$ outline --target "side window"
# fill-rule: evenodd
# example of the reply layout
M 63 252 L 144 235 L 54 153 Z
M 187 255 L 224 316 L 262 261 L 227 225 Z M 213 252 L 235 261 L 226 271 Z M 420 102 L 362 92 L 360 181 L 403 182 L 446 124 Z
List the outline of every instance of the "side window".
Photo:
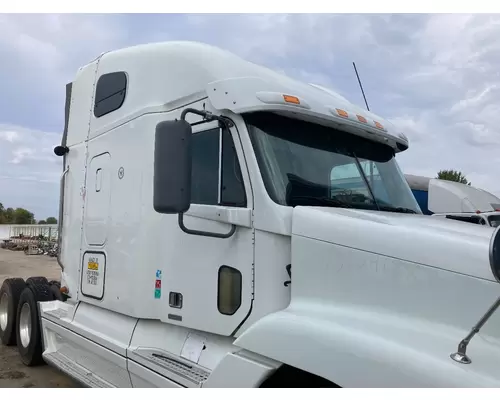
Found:
M 236 207 L 246 207 L 246 196 L 241 172 L 233 140 L 230 132 L 226 128 L 222 132 L 222 142 L 221 139 L 221 130 L 217 128 L 193 134 L 193 161 L 192 170 L 191 203 L 195 204 L 216 205 L 222 205 Z M 220 148 L 222 145 L 222 154 L 220 154 Z
M 222 136 L 222 157 L 221 172 L 222 176 L 221 183 L 221 204 L 223 205 L 235 207 L 246 207 L 247 203 L 245 190 L 239 162 L 234 143 L 230 132 L 224 128 Z
M 125 72 L 114 72 L 112 73 L 104 74 L 100 76 L 97 82 L 94 105 L 94 114 L 96 118 L 98 118 L 110 113 L 120 108 L 125 100 L 127 85 L 127 77 Z
M 196 204 L 208 204 L 214 205 L 218 203 L 219 155 L 219 129 L 214 129 L 194 134 L 192 140 L 192 148 L 193 154 L 191 192 L 191 203 Z

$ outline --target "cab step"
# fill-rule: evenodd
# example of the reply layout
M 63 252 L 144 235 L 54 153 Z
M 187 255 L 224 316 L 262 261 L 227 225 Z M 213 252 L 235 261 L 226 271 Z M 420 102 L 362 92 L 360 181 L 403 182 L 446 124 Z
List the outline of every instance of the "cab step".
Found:
M 93 373 L 62 354 L 53 352 L 53 353 L 44 354 L 44 358 L 47 363 L 55 367 L 83 385 L 92 388 L 112 388 L 116 387 L 92 374 Z

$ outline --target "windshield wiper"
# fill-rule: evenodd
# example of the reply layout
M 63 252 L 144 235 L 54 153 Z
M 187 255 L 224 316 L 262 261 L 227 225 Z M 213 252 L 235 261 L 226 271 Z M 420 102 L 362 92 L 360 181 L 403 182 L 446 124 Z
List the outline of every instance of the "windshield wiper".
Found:
M 293 196 L 291 199 L 294 205 L 325 206 L 330 206 L 346 208 L 353 208 L 350 204 L 334 199 L 326 198 L 328 197 L 324 197 L 310 196 L 305 195 L 301 196 Z M 302 200 L 303 202 L 305 204 L 302 204 Z
M 366 175 L 356 154 L 353 151 L 353 157 L 355 161 L 360 174 L 363 179 L 368 190 L 372 198 L 371 200 L 373 201 L 376 207 L 380 210 L 380 206 L 377 201 L 374 195 L 373 190 L 369 183 Z
M 381 211 L 385 211 L 402 213 L 413 214 L 418 214 L 415 210 L 408 208 L 400 207 L 388 206 L 373 204 L 368 205 L 359 203 L 353 204 L 346 203 L 336 199 L 326 197 L 322 197 L 310 196 L 305 195 L 303 196 L 293 196 L 292 200 L 294 205 L 315 206 L 330 206 L 344 208 L 367 209 L 374 209 L 371 207 L 376 207 Z
M 402 207 L 398 207 L 390 206 L 379 205 L 379 207 L 380 211 L 384 211 L 395 212 L 413 214 L 418 214 L 415 210 L 407 208 Z

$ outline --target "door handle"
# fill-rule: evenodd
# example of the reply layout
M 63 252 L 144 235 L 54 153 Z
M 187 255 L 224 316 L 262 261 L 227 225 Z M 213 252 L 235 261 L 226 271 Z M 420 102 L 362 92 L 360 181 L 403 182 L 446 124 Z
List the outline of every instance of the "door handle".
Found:
M 100 192 L 102 183 L 102 169 L 100 168 L 99 167 L 96 171 L 95 189 L 96 192 Z

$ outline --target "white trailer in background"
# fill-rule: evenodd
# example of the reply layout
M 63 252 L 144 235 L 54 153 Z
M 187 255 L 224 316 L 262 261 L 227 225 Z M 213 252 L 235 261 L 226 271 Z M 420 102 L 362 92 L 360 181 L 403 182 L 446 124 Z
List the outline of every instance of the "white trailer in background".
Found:
M 422 211 L 427 214 L 439 217 L 477 224 L 496 228 L 500 223 L 500 199 L 487 191 L 464 184 L 456 182 L 406 174 L 405 176 L 414 195 Z
M 67 86 L 66 123 L 62 143 L 54 152 L 65 160 L 61 184 L 60 242 L 61 286 L 58 292 L 42 278 L 6 280 L 0 292 L 0 332 L 3 343 L 17 346 L 24 363 L 31 365 L 46 361 L 90 387 L 415 387 L 500 386 L 500 317 L 494 313 L 499 303 L 500 237 L 495 231 L 422 215 L 394 156 L 408 148 L 408 140 L 385 119 L 352 104 L 333 92 L 288 78 L 209 45 L 181 42 L 143 45 L 105 53 L 79 70 L 74 81 Z M 476 332 L 475 323 L 482 335 L 467 345 Z
M 40 236 L 48 240 L 53 240 L 57 239 L 58 229 L 58 224 L 34 224 L 30 225 L 26 224 L 18 225 L 20 224 L 0 224 L 0 240 L 7 240 L 12 238 L 29 237 L 38 237 Z

